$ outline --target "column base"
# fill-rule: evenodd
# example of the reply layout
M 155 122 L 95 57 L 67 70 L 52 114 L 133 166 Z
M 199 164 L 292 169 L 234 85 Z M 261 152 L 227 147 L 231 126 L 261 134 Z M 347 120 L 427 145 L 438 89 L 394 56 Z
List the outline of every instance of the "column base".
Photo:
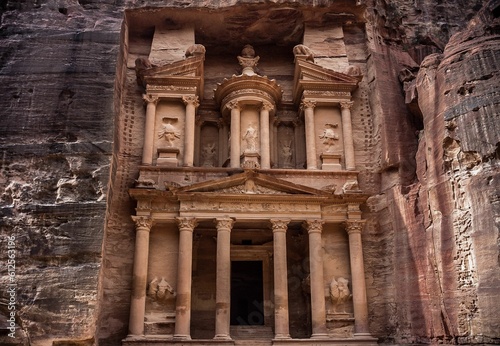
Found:
M 232 339 L 229 335 L 225 334 L 218 334 L 220 335 L 215 335 L 214 340 L 232 340 Z
M 274 336 L 274 340 L 282 340 L 291 339 L 291 336 L 288 334 L 277 334 Z
M 376 340 L 378 339 L 376 338 L 375 338 L 368 332 L 364 332 L 366 333 L 353 333 L 353 337 L 356 338 L 372 338 Z
M 191 336 L 190 335 L 186 335 L 174 334 L 173 339 L 173 340 L 177 340 L 181 341 L 186 340 L 191 340 Z

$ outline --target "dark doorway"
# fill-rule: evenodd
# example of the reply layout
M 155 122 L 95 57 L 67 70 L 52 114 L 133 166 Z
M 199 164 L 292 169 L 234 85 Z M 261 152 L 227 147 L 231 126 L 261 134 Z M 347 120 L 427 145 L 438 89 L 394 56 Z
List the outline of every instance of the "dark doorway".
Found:
M 264 325 L 263 294 L 263 276 L 262 261 L 231 261 L 231 268 L 231 325 Z

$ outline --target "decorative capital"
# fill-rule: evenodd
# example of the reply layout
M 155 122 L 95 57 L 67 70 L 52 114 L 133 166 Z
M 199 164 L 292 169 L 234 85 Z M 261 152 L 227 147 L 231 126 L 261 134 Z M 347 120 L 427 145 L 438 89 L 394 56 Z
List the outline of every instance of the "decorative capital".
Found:
M 136 231 L 140 231 L 138 230 L 144 231 L 148 231 L 148 233 L 153 225 L 153 221 L 152 218 L 148 217 L 140 216 L 132 216 L 131 218 L 135 223 Z
M 290 219 L 273 219 L 269 220 L 271 221 L 273 233 L 276 232 L 286 232 Z
M 182 99 L 185 105 L 189 105 L 190 104 L 194 106 L 195 108 L 199 106 L 199 101 L 198 96 L 193 95 L 189 95 L 187 96 L 183 96 Z
M 304 109 L 309 108 L 314 109 L 316 105 L 316 101 L 312 100 L 303 100 L 301 104 L 301 109 L 306 110 Z
M 180 231 L 190 231 L 192 232 L 197 225 L 198 223 L 196 219 L 197 218 L 189 217 L 177 217 L 176 220 L 178 227 Z
M 153 103 L 155 106 L 158 102 L 160 97 L 149 94 L 143 94 L 143 100 L 147 103 Z
M 364 225 L 366 222 L 366 220 L 349 220 L 345 222 L 345 224 L 347 233 L 350 234 L 361 233 L 364 227 Z
M 235 100 L 228 102 L 226 105 L 227 108 L 231 110 L 236 109 L 241 110 L 241 108 L 238 101 Z
M 233 225 L 235 221 L 233 218 L 227 217 L 223 217 L 225 218 L 216 218 L 216 225 L 217 231 L 231 231 Z
M 342 109 L 348 109 L 350 110 L 354 103 L 353 101 L 342 101 L 344 102 L 340 102 L 340 105 Z
M 273 104 L 269 102 L 263 101 L 262 104 L 261 110 L 270 111 L 274 109 L 274 105 Z
M 305 228 L 307 229 L 309 234 L 314 233 L 321 233 L 323 226 L 324 222 L 325 221 L 316 219 L 314 220 L 306 220 L 304 223 Z

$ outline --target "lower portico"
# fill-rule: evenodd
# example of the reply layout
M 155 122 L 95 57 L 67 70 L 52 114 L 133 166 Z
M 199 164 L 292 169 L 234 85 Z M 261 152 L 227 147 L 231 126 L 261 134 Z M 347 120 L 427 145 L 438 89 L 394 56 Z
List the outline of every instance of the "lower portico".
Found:
M 369 335 L 365 281 L 361 242 L 362 221 L 358 205 L 367 197 L 358 193 L 338 195 L 325 191 L 299 185 L 250 170 L 226 178 L 170 188 L 166 192 L 155 189 L 132 189 L 130 193 L 138 202 L 137 212 L 133 218 L 136 223 L 136 240 L 129 336 L 123 341 L 124 345 L 144 345 L 153 343 L 206 345 L 211 344 L 233 344 L 239 340 L 250 338 L 266 339 L 273 344 L 321 345 L 346 344 L 375 344 L 376 340 Z M 323 233 L 326 228 L 329 237 L 344 239 L 345 252 L 349 257 L 342 260 L 340 272 L 349 274 L 352 290 L 352 304 L 349 295 L 337 301 L 331 299 L 330 277 L 326 278 L 324 258 L 335 256 L 325 244 Z M 332 319 L 340 318 L 351 324 L 349 333 L 339 338 L 332 329 Z M 289 292 L 294 293 L 293 311 L 308 312 L 302 321 L 290 308 Z M 290 331 L 290 325 L 305 324 Z M 336 308 L 344 308 L 344 313 L 336 312 Z M 173 292 L 163 289 L 168 285 Z M 168 246 L 174 251 L 164 251 Z M 178 247 L 171 245 L 174 239 Z M 163 260 L 157 260 L 163 254 Z

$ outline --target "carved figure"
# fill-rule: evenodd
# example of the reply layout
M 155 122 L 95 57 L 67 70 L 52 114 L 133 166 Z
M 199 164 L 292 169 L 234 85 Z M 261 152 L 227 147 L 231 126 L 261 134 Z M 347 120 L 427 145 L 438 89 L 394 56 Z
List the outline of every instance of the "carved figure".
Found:
M 150 282 L 147 293 L 149 297 L 155 300 L 159 300 L 160 301 L 175 297 L 176 295 L 174 290 L 168 282 L 162 277 L 160 281 L 156 277 Z
M 174 143 L 175 139 L 179 139 L 181 135 L 177 132 L 175 127 L 170 123 L 171 119 L 165 118 L 163 119 L 165 123 L 162 125 L 162 129 L 158 132 L 158 138 L 163 138 L 166 140 L 167 144 L 168 147 L 172 147 Z
M 193 44 L 186 49 L 185 56 L 186 58 L 197 55 L 204 55 L 206 51 L 205 47 L 203 45 L 199 44 Z
M 306 59 L 308 61 L 314 62 L 314 54 L 312 50 L 308 47 L 304 45 L 300 44 L 298 45 L 296 45 L 293 49 L 294 56 L 300 55 L 304 55 L 307 56 Z
M 207 143 L 203 146 L 202 150 L 203 164 L 204 167 L 214 167 L 215 165 L 215 156 L 216 154 L 215 143 Z
M 323 132 L 319 137 L 319 138 L 323 140 L 323 143 L 326 147 L 326 152 L 332 152 L 335 141 L 339 139 L 338 135 L 334 132 L 334 128 L 338 128 L 338 124 L 325 124 L 325 128 Z
M 357 181 L 349 181 L 343 184 L 342 191 L 344 193 L 355 192 L 359 192 L 359 186 Z
M 246 140 L 247 147 L 246 148 L 245 152 L 256 152 L 257 150 L 257 131 L 253 126 L 251 123 L 248 127 L 246 132 L 243 138 Z
M 283 160 L 283 166 L 286 167 L 292 167 L 292 154 L 293 156 L 292 147 L 292 140 L 287 141 L 289 142 L 281 142 L 281 153 Z
M 335 313 L 338 306 L 342 305 L 352 297 L 352 296 L 348 287 L 348 280 L 342 277 L 337 278 L 339 279 L 332 278 L 330 285 L 330 298 L 333 305 L 334 311 Z M 345 313 L 345 307 L 344 307 L 343 313 Z

